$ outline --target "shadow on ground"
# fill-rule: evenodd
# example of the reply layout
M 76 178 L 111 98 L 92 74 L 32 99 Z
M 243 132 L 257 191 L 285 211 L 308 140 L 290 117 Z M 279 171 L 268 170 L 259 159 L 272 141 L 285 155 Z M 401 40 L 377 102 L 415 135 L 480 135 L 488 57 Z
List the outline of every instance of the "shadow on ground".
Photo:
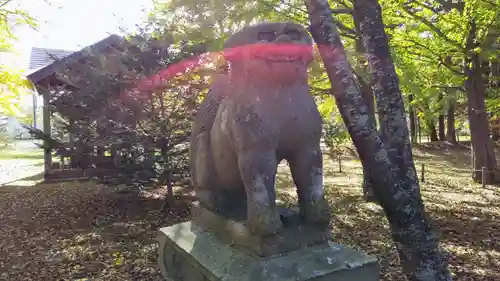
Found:
M 83 278 L 90 280 L 163 280 L 157 268 L 157 247 L 155 239 L 158 228 L 189 219 L 189 201 L 178 200 L 168 215 L 162 213 L 164 190 L 145 193 L 140 193 L 124 187 L 109 187 L 88 181 L 51 184 L 39 184 L 31 187 L 17 186 L 10 186 L 0 189 L 0 223 L 2 227 L 0 234 L 0 280 L 73 280 Z
M 163 280 L 157 266 L 157 256 L 156 233 L 159 228 L 190 219 L 190 201 L 181 196 L 167 216 L 162 212 L 165 190 L 155 190 L 141 193 L 124 187 L 110 187 L 89 181 L 48 184 L 43 184 L 27 187 L 17 185 L 0 188 L 0 258 L 0 280 L 72 280 L 86 278 L 90 280 Z M 460 172 L 460 165 L 441 173 L 442 165 L 455 165 L 455 159 L 467 159 L 465 152 L 455 151 L 450 154 L 428 151 L 422 151 L 416 148 L 417 161 L 424 161 L 428 168 L 427 181 L 421 185 L 425 204 L 433 223 L 437 226 L 455 281 L 473 280 L 478 281 L 500 280 L 500 235 L 500 194 L 495 187 L 489 186 L 485 189 L 471 182 L 468 173 Z M 363 202 L 361 190 L 362 171 L 359 161 L 347 158 L 343 162 L 343 173 L 338 172 L 337 161 L 325 160 L 325 190 L 334 215 L 331 228 L 335 240 L 375 256 L 380 260 L 383 281 L 404 280 L 397 256 L 382 209 L 375 204 Z M 292 203 L 296 202 L 296 192 L 286 166 L 278 176 L 278 195 L 281 200 Z M 466 162 L 457 162 L 468 170 Z M 422 154 L 429 158 L 418 159 Z
M 471 181 L 470 172 L 470 161 L 469 149 L 461 147 L 434 148 L 418 147 L 414 149 L 416 163 L 426 163 L 426 180 L 421 186 L 423 196 L 427 212 L 440 234 L 442 246 L 446 252 L 446 258 L 449 262 L 451 271 L 454 276 L 453 280 L 464 281 L 468 280 L 483 281 L 500 280 L 500 209 L 500 189 L 494 186 L 483 187 Z M 342 243 L 376 256 L 380 261 L 383 281 L 395 280 L 404 281 L 398 255 L 391 238 L 387 222 L 382 208 L 372 203 L 364 202 L 361 189 L 362 173 L 359 161 L 347 158 L 343 163 L 343 173 L 338 172 L 338 163 L 325 158 L 325 190 L 334 215 L 331 226 L 333 235 L 336 242 Z M 287 169 L 282 169 L 277 181 L 284 185 L 278 194 L 286 193 L 285 201 L 291 197 L 294 191 Z
M 4 183 L 0 184 L 0 193 L 2 189 L 16 188 L 29 186 L 34 186 L 38 183 L 42 182 L 44 178 L 44 172 L 40 172 L 30 176 L 19 179 L 14 179 L 9 182 Z

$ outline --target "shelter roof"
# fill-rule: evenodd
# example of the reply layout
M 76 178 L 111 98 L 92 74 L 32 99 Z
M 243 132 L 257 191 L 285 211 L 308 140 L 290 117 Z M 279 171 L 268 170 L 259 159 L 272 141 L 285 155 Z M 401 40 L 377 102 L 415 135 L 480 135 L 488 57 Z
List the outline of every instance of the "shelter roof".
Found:
M 50 64 L 56 60 L 53 59 L 61 59 L 73 53 L 74 51 L 65 50 L 59 49 L 43 48 L 33 47 L 31 51 L 30 57 L 29 68 L 30 72 L 34 72 L 40 69 L 45 66 Z
M 55 55 L 57 58 L 55 61 L 50 55 L 52 62 L 43 66 L 39 66 L 28 73 L 27 77 L 32 83 L 36 84 L 44 79 L 53 75 L 64 66 L 72 63 L 82 59 L 88 56 L 92 52 L 101 52 L 110 46 L 119 44 L 122 40 L 121 36 L 115 35 L 110 35 L 102 40 L 97 42 L 78 51 L 67 54 L 66 51 L 59 52 Z M 59 59 L 58 55 L 63 57 Z M 37 64 L 33 64 L 34 66 Z

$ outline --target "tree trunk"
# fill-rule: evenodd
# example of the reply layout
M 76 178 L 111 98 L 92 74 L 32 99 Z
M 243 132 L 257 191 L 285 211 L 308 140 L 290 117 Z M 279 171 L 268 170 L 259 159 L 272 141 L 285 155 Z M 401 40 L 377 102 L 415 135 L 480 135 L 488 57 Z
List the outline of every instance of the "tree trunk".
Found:
M 421 118 L 417 116 L 416 122 L 417 121 L 418 137 L 418 143 L 421 144 L 422 142 L 422 131 Z
M 374 100 L 373 91 L 371 87 L 367 84 L 358 76 L 358 80 L 360 84 L 360 90 L 364 101 L 368 106 L 370 122 L 373 122 L 375 125 L 374 104 Z M 364 198 L 367 202 L 378 202 L 374 194 L 372 184 L 373 186 L 373 180 L 370 179 L 369 172 L 365 164 L 364 165 L 362 161 L 363 173 L 363 180 L 362 187 Z
M 500 88 L 500 55 L 497 55 L 496 59 L 492 61 L 491 72 L 491 86 L 489 87 L 496 88 Z
M 468 117 L 471 136 L 471 145 L 473 157 L 472 170 L 473 180 L 477 182 L 482 182 L 482 167 L 486 168 L 487 173 L 485 184 L 491 184 L 495 183 L 495 177 L 497 166 L 494 150 L 493 142 L 490 138 L 489 124 L 486 112 L 485 101 L 485 95 L 486 89 L 483 65 L 479 56 L 474 52 L 466 61 L 464 69 L 467 76 L 465 83 L 468 105 Z M 471 27 L 468 39 L 468 50 L 474 47 L 476 35 L 476 24 L 472 20 Z
M 497 116 L 491 123 L 491 131 L 492 140 L 496 142 L 500 140 L 500 120 Z
M 440 141 L 445 141 L 445 115 L 439 115 L 438 120 L 438 126 L 439 132 L 438 130 L 439 135 L 438 136 Z
M 374 94 L 372 89 L 369 84 L 365 83 L 365 82 L 361 76 L 357 75 L 357 79 L 360 85 L 360 90 L 364 101 L 368 106 L 370 121 L 375 123 L 374 104 Z M 372 184 L 373 186 L 373 182 L 369 176 L 369 172 L 365 164 L 362 163 L 363 169 L 363 180 L 362 187 L 364 198 L 367 202 L 378 202 L 374 194 Z M 356 52 L 359 54 L 365 54 L 365 48 L 362 41 L 362 37 L 361 32 L 359 28 L 359 20 L 354 13 L 353 15 L 355 28 L 357 38 L 355 42 Z M 359 56 L 359 65 L 361 65 L 363 71 L 366 72 L 367 70 L 366 65 L 366 60 L 363 56 Z
M 429 121 L 428 123 L 428 127 L 430 140 L 432 142 L 439 141 L 438 136 L 435 124 L 433 121 Z
M 499 89 L 500 87 L 500 55 L 497 55 L 496 59 L 491 62 L 491 72 L 490 87 L 494 89 Z M 496 142 L 500 140 L 500 120 L 499 116 L 495 116 L 495 117 L 492 123 L 493 126 L 491 127 L 492 133 L 492 140 Z
M 446 140 L 449 142 L 454 144 L 457 143 L 456 137 L 455 120 L 455 101 L 451 100 L 449 101 L 447 112 L 447 125 Z
M 439 110 L 438 123 L 438 133 L 439 141 L 445 141 L 445 119 L 444 110 L 443 99 L 443 95 L 441 92 L 438 97 L 439 106 L 440 106 Z
M 472 153 L 474 154 L 473 171 L 473 179 L 478 182 L 482 182 L 482 167 L 485 167 L 488 172 L 485 184 L 491 184 L 495 183 L 495 173 L 497 166 L 493 143 L 490 137 L 489 125 L 485 109 L 484 90 L 484 82 L 482 79 L 481 66 L 476 62 L 479 62 L 479 58 L 474 56 L 471 69 L 468 72 L 468 77 L 466 81 L 466 85 L 468 105 L 468 117 L 471 136 L 471 141 Z
M 429 222 L 422 202 L 410 144 L 402 97 L 394 67 L 389 54 L 388 43 L 381 17 L 381 8 L 377 1 L 361 0 L 354 1 L 354 12 L 358 16 L 369 63 L 381 128 L 378 134 L 375 124 L 371 119 L 369 111 L 356 84 L 352 68 L 347 60 L 343 45 L 332 17 L 332 12 L 327 0 L 307 0 L 306 2 L 311 23 L 311 32 L 317 45 L 332 86 L 332 94 L 336 97 L 337 105 L 362 162 L 368 170 L 370 177 L 373 181 L 373 192 L 383 208 L 390 225 L 392 236 L 398 250 L 403 269 L 410 281 L 450 281 L 451 277 L 438 245 L 438 237 Z
M 415 117 L 415 113 L 414 108 L 412 104 L 413 100 L 413 95 L 411 94 L 408 95 L 409 111 L 410 130 L 411 136 L 411 141 L 412 143 L 416 143 L 417 141 L 417 129 Z
M 455 120 L 455 109 L 454 102 L 450 102 L 450 104 L 447 110 L 447 120 L 446 118 L 447 125 L 446 140 L 451 143 L 456 143 L 457 141 L 456 135 Z

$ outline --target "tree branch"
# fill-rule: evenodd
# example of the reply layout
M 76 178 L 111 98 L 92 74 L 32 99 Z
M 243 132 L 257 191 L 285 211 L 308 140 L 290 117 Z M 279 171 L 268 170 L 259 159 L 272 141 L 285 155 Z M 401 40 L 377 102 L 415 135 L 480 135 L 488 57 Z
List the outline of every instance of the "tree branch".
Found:
M 334 21 L 338 28 L 343 32 L 341 35 L 348 38 L 352 39 L 356 39 L 356 34 L 354 30 L 348 27 L 342 23 L 334 19 Z M 308 13 L 307 10 L 301 9 L 303 8 L 293 6 L 289 3 L 287 3 L 283 0 L 280 0 L 280 3 L 285 5 L 289 7 L 290 8 L 297 10 L 306 14 Z M 351 14 L 352 12 L 352 8 L 351 10 L 348 6 L 344 6 L 347 8 L 343 9 L 338 9 L 333 11 L 333 13 L 342 14 Z M 270 3 L 266 3 L 264 4 L 273 9 L 277 12 L 276 7 L 270 4 Z M 294 19 L 292 15 L 285 15 L 288 17 L 292 19 Z M 299 20 L 295 19 L 294 20 L 298 21 Z
M 457 90 L 465 93 L 466 91 L 465 87 L 461 86 L 446 86 L 434 85 L 429 86 L 432 88 L 444 89 L 448 89 Z
M 484 2 L 492 6 L 494 7 L 492 8 L 499 9 L 500 9 L 500 5 L 489 0 L 482 0 L 482 2 Z
M 11 0 L 5 0 L 4 2 L 0 4 L 0 8 L 2 8 L 11 2 L 13 1 Z
M 465 75 L 465 73 L 456 69 L 454 69 L 451 65 L 446 62 L 446 60 L 427 46 L 424 45 L 412 39 L 404 39 L 404 40 L 422 48 L 426 50 L 432 54 L 438 62 L 439 64 L 444 66 L 453 72 L 459 75 Z M 420 53 L 421 56 L 426 57 L 425 55 L 421 54 Z
M 347 9 L 351 10 L 352 12 L 352 7 L 350 7 L 346 1 L 342 0 L 335 0 L 333 1 L 341 5 Z M 332 12 L 333 14 L 333 11 Z
M 332 9 L 332 13 L 335 14 L 352 14 L 352 9 L 345 8 L 343 9 Z
M 423 17 L 418 15 L 414 12 L 409 9 L 409 7 L 403 5 L 403 10 L 413 17 L 415 19 L 426 25 L 429 28 L 436 34 L 443 39 L 454 46 L 463 51 L 464 49 L 461 45 L 461 44 L 451 39 L 441 30 L 427 19 Z

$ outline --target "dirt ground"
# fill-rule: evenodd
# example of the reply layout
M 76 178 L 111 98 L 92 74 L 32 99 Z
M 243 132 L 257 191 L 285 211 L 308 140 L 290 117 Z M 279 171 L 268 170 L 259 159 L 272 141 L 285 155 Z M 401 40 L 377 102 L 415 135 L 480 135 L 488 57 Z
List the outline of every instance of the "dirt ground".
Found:
M 141 193 L 122 187 L 111 187 L 91 182 L 68 182 L 55 184 L 40 184 L 33 186 L 8 185 L 0 188 L 0 280 L 106 280 L 162 280 L 157 265 L 157 247 L 155 239 L 158 228 L 189 219 L 189 200 L 179 199 L 176 205 L 168 215 L 162 213 L 164 190 L 153 190 Z M 414 148 L 418 172 L 423 162 L 426 170 L 422 191 L 426 207 L 441 236 L 441 244 L 447 252 L 447 257 L 455 280 L 500 280 L 500 193 L 498 187 L 488 186 L 484 189 L 479 185 L 471 182 L 469 167 L 470 157 L 466 148 L 438 147 Z M 342 172 L 338 172 L 338 160 L 325 159 L 325 187 L 334 216 L 331 228 L 336 242 L 343 243 L 378 257 L 384 280 L 402 280 L 398 257 L 390 237 L 387 223 L 381 208 L 372 203 L 365 203 L 361 196 L 361 171 L 359 161 L 346 156 L 342 161 Z M 295 201 L 295 193 L 286 167 L 282 166 L 278 180 L 279 197 L 285 201 Z

